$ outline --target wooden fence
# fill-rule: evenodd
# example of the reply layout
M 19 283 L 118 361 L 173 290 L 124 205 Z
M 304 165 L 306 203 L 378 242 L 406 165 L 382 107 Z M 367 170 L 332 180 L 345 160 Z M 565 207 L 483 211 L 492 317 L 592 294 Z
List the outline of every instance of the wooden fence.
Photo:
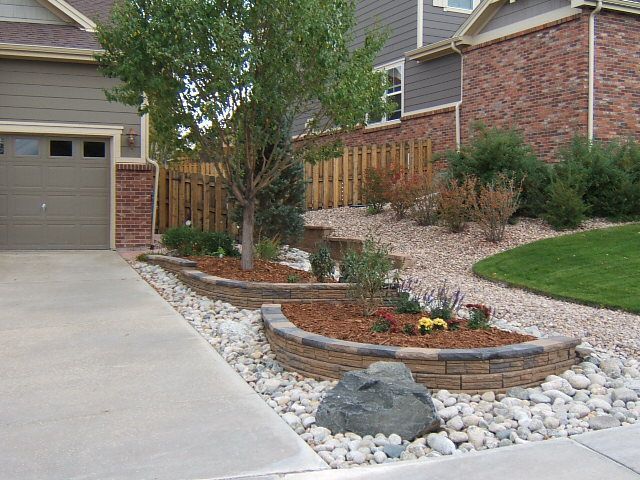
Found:
M 364 172 L 371 167 L 384 167 L 393 164 L 400 164 L 407 170 L 416 174 L 428 172 L 433 167 L 431 139 L 423 140 L 345 148 L 341 157 L 325 161 L 318 164 L 305 166 L 306 194 L 306 207 L 310 210 L 359 205 L 363 204 L 363 193 Z M 219 178 L 213 165 L 208 163 L 179 163 L 160 169 L 158 200 L 158 230 L 161 234 L 168 228 L 182 225 L 189 220 L 196 229 L 226 231 L 232 234 L 237 234 L 237 226 L 231 221 L 229 213 L 230 204 L 227 197 L 227 192 Z
M 191 173 L 177 170 L 173 168 L 167 169 L 161 168 L 159 174 L 158 203 L 158 232 L 163 233 L 169 228 L 183 225 L 189 220 L 194 228 L 206 231 L 225 231 L 233 234 L 237 234 L 237 227 L 232 221 L 229 214 L 230 206 L 226 190 L 221 180 L 215 176 L 195 172 Z
M 417 174 L 424 173 L 433 168 L 432 155 L 432 144 L 431 139 L 424 140 L 345 148 L 341 157 L 316 164 L 305 166 L 305 178 L 307 182 L 306 197 L 307 209 L 312 210 L 358 205 L 364 204 L 362 194 L 363 190 L 364 174 L 369 167 L 384 167 L 393 164 L 402 165 L 406 170 Z

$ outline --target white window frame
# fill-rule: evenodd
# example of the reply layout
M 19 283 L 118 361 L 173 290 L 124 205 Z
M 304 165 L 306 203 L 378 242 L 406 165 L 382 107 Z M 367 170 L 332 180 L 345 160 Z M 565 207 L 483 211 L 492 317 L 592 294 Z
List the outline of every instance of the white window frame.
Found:
M 444 11 L 449 12 L 459 13 L 466 14 L 471 14 L 479 4 L 481 0 L 473 0 L 473 9 L 467 9 L 456 7 L 448 7 L 449 0 L 433 0 L 433 5 L 437 7 L 442 7 Z
M 401 119 L 404 115 L 405 93 L 405 82 L 404 67 L 405 63 L 404 59 L 377 66 L 373 69 L 377 71 L 386 71 L 394 68 L 398 68 L 400 72 L 400 88 L 399 92 L 393 92 L 390 96 L 400 95 L 400 118 L 391 120 L 387 119 L 386 113 L 381 120 L 374 122 L 370 122 L 367 116 L 367 127 L 377 127 L 379 126 L 400 123 Z M 387 93 L 386 90 L 383 97 L 387 97 Z

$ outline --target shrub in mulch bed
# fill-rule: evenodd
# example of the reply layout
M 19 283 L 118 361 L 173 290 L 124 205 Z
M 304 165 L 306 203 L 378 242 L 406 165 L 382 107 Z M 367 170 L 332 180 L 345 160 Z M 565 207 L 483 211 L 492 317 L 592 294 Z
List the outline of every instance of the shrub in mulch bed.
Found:
M 254 269 L 251 271 L 242 271 L 239 258 L 224 257 L 222 258 L 214 257 L 187 257 L 191 260 L 196 262 L 199 270 L 210 275 L 235 280 L 259 282 L 280 283 L 313 283 L 316 281 L 314 277 L 311 273 L 293 268 L 282 264 L 256 259 L 254 261 Z
M 501 330 L 493 327 L 478 329 L 471 329 L 468 320 L 455 320 L 456 329 L 443 328 L 440 322 L 426 317 L 424 313 L 415 314 L 407 313 L 395 313 L 390 309 L 384 309 L 373 316 L 364 316 L 360 305 L 351 304 L 315 303 L 311 304 L 282 304 L 282 310 L 287 319 L 302 330 L 332 338 L 361 343 L 406 347 L 437 348 L 475 348 L 494 347 L 520 343 L 536 340 L 536 337 Z M 390 328 L 385 332 L 376 327 L 385 319 L 390 322 Z M 420 329 L 430 331 L 421 335 Z M 451 322 L 441 322 L 446 324 Z M 407 327 L 411 325 L 415 328 Z

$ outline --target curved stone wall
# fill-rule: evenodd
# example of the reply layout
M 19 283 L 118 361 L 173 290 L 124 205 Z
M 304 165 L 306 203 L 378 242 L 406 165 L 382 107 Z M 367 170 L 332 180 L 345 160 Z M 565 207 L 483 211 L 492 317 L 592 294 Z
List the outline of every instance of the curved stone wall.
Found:
M 215 300 L 220 300 L 241 308 L 257 309 L 266 303 L 279 303 L 337 302 L 341 303 L 353 301 L 349 294 L 349 285 L 342 283 L 276 283 L 252 282 L 228 279 L 209 275 L 196 269 L 196 262 L 180 258 L 160 255 L 147 255 L 147 261 L 174 273 L 186 284 L 199 294 L 207 296 Z
M 277 358 L 284 368 L 315 378 L 339 379 L 345 371 L 365 368 L 375 361 L 399 361 L 405 363 L 412 371 L 416 380 L 431 389 L 446 389 L 453 392 L 480 393 L 488 391 L 503 392 L 514 386 L 529 387 L 538 385 L 549 375 L 563 372 L 579 361 L 575 349 L 581 340 L 567 337 L 556 337 L 499 347 L 472 349 L 435 349 L 398 347 L 356 343 L 334 339 L 300 330 L 284 316 L 279 305 L 263 305 L 261 309 L 266 335 Z

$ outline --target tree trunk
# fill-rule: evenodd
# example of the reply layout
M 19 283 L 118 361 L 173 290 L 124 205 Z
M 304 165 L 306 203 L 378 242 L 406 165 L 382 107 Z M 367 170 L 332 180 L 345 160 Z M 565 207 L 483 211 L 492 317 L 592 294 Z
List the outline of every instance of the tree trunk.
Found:
M 247 271 L 253 270 L 254 266 L 254 247 L 253 243 L 254 237 L 255 211 L 255 199 L 252 199 L 247 202 L 243 209 L 242 240 L 242 247 L 241 266 L 242 270 Z

